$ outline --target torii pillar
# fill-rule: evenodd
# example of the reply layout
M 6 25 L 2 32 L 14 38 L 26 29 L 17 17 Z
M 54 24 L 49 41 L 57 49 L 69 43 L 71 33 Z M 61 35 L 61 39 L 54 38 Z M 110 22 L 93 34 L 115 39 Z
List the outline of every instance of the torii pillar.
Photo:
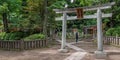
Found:
M 98 58 L 102 59 L 101 58 L 105 59 L 107 56 L 107 55 L 103 50 L 103 38 L 102 25 L 102 14 L 101 9 L 98 8 L 97 13 L 97 51 L 95 51 L 95 54 L 96 58 L 100 59 Z
M 67 23 L 67 13 L 65 12 L 63 12 L 63 16 L 62 25 L 62 36 L 61 49 L 60 48 L 59 52 L 67 52 L 69 51 L 65 48 L 66 46 L 66 35 Z

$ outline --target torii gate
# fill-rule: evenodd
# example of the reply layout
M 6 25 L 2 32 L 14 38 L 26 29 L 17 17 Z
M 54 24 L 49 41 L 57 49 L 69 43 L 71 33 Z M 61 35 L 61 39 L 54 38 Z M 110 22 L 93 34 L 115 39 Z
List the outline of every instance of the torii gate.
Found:
M 88 11 L 98 10 L 96 11 L 98 12 L 93 15 L 83 15 L 83 18 L 79 18 L 82 19 L 90 19 L 97 18 L 97 46 L 98 48 L 96 52 L 95 51 L 96 57 L 97 58 L 103 58 L 107 55 L 106 54 L 103 50 L 103 40 L 102 25 L 102 18 L 112 17 L 112 13 L 105 14 L 100 11 L 103 9 L 107 9 L 113 7 L 111 6 L 115 4 L 115 2 L 111 2 L 113 3 L 110 3 L 102 5 L 88 7 L 84 7 L 75 8 L 69 8 L 59 9 L 55 9 L 53 10 L 57 13 L 61 13 L 64 15 L 61 17 L 56 18 L 57 21 L 62 20 L 62 39 L 61 46 L 61 50 L 67 50 L 65 49 L 66 45 L 66 21 L 69 20 L 73 20 L 80 19 L 76 17 L 78 16 L 67 16 L 67 13 L 76 13 L 77 11 L 75 10 L 80 8 L 81 9 L 82 8 L 83 10 L 83 12 Z

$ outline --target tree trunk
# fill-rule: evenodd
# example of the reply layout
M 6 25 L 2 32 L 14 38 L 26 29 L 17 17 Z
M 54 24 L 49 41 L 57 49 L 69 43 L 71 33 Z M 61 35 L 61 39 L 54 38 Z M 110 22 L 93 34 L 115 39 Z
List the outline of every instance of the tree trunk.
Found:
M 7 14 L 8 13 L 4 13 L 2 14 L 3 20 L 4 30 L 5 32 L 9 32 L 8 25 Z
M 43 32 L 47 38 L 47 0 L 44 0 L 44 11 L 45 9 L 44 14 L 44 19 L 43 28 Z

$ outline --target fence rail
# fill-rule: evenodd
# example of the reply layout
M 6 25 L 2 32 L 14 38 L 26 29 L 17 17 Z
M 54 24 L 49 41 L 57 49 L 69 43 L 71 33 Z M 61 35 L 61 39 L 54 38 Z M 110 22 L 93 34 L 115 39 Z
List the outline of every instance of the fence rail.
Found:
M 108 37 L 104 37 L 104 41 L 103 39 L 104 44 L 108 44 L 116 46 L 120 46 L 120 37 L 114 37 L 110 36 Z
M 27 41 L 22 40 L 10 41 L 2 41 L 1 39 L 0 44 L 0 49 L 11 50 L 22 50 L 33 49 L 38 48 L 45 47 L 49 44 L 47 44 L 47 40 L 41 40 Z

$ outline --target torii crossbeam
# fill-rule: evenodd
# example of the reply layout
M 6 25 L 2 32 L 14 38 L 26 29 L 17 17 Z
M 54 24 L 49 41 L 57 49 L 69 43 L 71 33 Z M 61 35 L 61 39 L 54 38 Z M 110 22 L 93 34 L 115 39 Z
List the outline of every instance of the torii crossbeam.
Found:
M 80 7 L 78 8 L 82 8 L 84 12 L 87 11 L 97 10 L 97 12 L 95 14 L 91 15 L 83 15 L 83 18 L 79 18 L 82 19 L 90 19 L 97 18 L 97 46 L 98 48 L 96 52 L 95 51 L 96 56 L 95 54 L 96 58 L 105 58 L 106 56 L 106 54 L 103 50 L 103 40 L 102 25 L 102 18 L 112 17 L 112 13 L 109 13 L 105 14 L 100 11 L 103 9 L 108 9 L 112 7 L 113 4 L 114 6 L 115 2 L 113 2 L 111 3 L 105 4 L 96 6 L 86 7 Z M 64 15 L 61 17 L 56 18 L 57 21 L 60 20 L 62 21 L 62 37 L 61 50 L 65 50 L 66 44 L 66 21 L 69 20 L 73 20 L 80 19 L 76 17 L 78 16 L 67 16 L 67 13 L 76 13 L 76 9 L 79 9 L 77 8 L 65 8 L 63 9 L 55 9 L 53 10 L 57 13 L 61 13 Z
M 95 15 L 84 15 L 82 19 L 90 19 L 97 18 L 97 14 L 93 14 Z M 78 16 L 67 16 L 67 20 L 75 20 L 80 19 L 76 17 Z M 102 17 L 103 18 L 112 17 L 112 13 L 104 14 L 103 12 Z M 62 16 L 60 17 L 58 17 L 54 20 L 59 21 L 60 21 L 64 19 L 64 17 Z

